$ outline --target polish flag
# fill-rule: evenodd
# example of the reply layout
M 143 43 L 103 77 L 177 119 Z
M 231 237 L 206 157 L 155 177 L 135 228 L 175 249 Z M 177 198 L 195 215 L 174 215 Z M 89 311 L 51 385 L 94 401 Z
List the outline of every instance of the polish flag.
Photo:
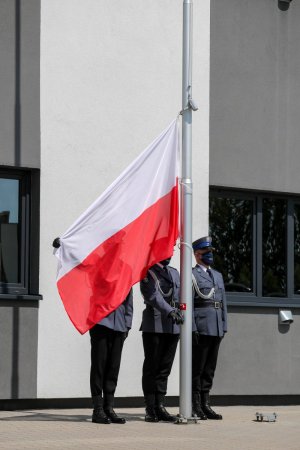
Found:
M 147 270 L 156 263 L 171 256 L 178 234 L 178 195 L 179 141 L 177 118 L 146 148 L 104 192 L 75 222 L 60 238 L 61 247 L 55 251 L 58 261 L 58 269 L 57 284 L 59 293 L 70 319 L 79 332 L 83 334 L 120 305 L 126 297 L 131 287 L 145 277 Z

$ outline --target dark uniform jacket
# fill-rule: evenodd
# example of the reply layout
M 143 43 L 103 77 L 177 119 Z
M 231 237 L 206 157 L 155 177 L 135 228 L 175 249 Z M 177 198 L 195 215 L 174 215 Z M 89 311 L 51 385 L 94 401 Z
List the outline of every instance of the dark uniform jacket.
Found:
M 193 268 L 192 272 L 195 278 L 201 293 L 207 295 L 214 286 L 215 288 L 215 295 L 209 300 L 201 299 L 193 287 L 194 312 L 193 317 L 193 331 L 197 331 L 203 335 L 223 337 L 227 330 L 227 308 L 224 284 L 221 273 L 212 269 L 213 281 L 209 274 L 198 265 Z M 215 302 L 222 302 L 222 306 L 217 309 L 211 305 Z M 200 303 L 207 306 L 197 307 L 197 303 Z
M 180 334 L 180 326 L 173 323 L 172 319 L 168 315 L 175 307 L 179 307 L 179 299 L 180 279 L 178 271 L 174 267 L 167 266 L 165 271 L 162 265 L 156 263 L 150 270 L 153 271 L 159 282 L 162 292 L 167 293 L 172 289 L 172 295 L 169 297 L 164 297 L 161 292 L 155 280 L 149 271 L 148 272 L 146 277 L 140 283 L 140 287 L 146 307 L 143 313 L 140 330 L 145 332 Z
M 123 332 L 127 332 L 131 328 L 132 324 L 133 312 L 133 294 L 131 289 L 125 300 L 123 302 L 116 310 L 112 312 L 98 323 L 98 325 L 102 325 L 115 331 Z

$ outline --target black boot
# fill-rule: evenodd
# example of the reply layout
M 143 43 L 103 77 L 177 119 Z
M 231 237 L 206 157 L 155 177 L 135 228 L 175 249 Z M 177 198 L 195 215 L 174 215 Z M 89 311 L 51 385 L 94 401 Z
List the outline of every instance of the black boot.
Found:
M 125 424 L 126 423 L 126 419 L 117 415 L 113 408 L 108 408 L 110 409 L 105 409 L 105 412 L 107 416 L 111 421 L 113 423 L 121 424 Z
M 207 416 L 206 415 L 201 408 L 200 395 L 198 392 L 193 392 L 192 395 L 192 414 L 197 417 L 201 420 L 207 420 Z
M 159 420 L 156 413 L 155 406 L 155 396 L 151 394 L 149 395 L 145 395 L 145 402 L 146 406 L 145 411 L 145 421 L 148 422 L 158 422 Z
M 164 405 L 164 395 L 157 395 L 156 398 L 156 403 L 155 410 L 159 421 L 171 422 L 175 422 L 176 421 L 176 417 L 169 414 Z
M 113 408 L 114 402 L 114 395 L 110 394 L 105 394 L 104 397 L 104 411 L 106 415 L 111 421 L 113 423 L 121 424 L 125 424 L 126 422 L 125 418 L 119 417 L 116 413 Z
M 109 424 L 112 422 L 111 421 L 107 416 L 104 411 L 103 406 L 103 401 L 102 396 L 93 396 L 92 399 L 94 408 L 92 417 L 92 421 L 93 423 L 104 424 Z
M 154 405 L 152 406 L 146 406 L 145 413 L 146 411 L 145 418 L 145 422 L 158 422 L 159 420 L 157 416 L 156 411 Z
M 202 392 L 201 395 L 201 402 L 202 410 L 207 417 L 208 419 L 217 420 L 222 420 L 222 415 L 219 414 L 214 411 L 210 406 L 209 393 L 207 392 Z

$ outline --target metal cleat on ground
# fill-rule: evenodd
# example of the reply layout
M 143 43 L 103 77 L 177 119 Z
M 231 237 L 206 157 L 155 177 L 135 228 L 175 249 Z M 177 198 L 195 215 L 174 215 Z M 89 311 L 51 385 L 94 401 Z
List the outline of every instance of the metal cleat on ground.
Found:
M 273 414 L 269 414 L 256 412 L 256 421 L 263 422 L 263 421 L 268 422 L 276 422 L 277 416 L 278 415 L 274 412 Z
M 188 418 L 183 417 L 182 415 L 178 414 L 176 418 L 175 424 L 186 424 L 193 423 L 198 424 L 200 423 L 200 419 L 199 418 L 195 416 Z

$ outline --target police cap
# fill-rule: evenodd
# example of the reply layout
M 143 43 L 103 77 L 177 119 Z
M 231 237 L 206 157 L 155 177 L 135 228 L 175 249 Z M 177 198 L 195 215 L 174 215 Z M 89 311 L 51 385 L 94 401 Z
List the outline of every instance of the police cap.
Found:
M 210 236 L 206 236 L 196 240 L 192 243 L 193 250 L 195 251 L 199 249 L 210 248 L 214 249 L 212 245 L 212 239 Z

